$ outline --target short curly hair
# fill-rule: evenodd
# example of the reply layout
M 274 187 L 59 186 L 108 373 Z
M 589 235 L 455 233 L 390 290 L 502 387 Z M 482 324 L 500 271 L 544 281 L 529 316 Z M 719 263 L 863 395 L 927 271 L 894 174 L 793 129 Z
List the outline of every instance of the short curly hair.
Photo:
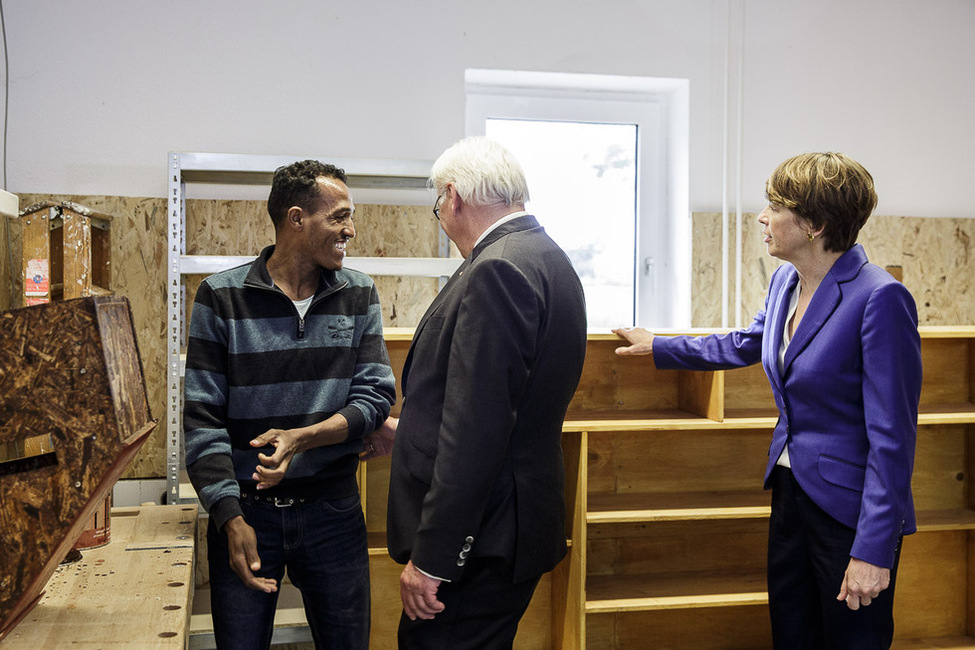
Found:
M 271 189 L 267 203 L 267 210 L 276 229 L 284 220 L 289 210 L 293 205 L 312 212 L 317 207 L 321 197 L 317 187 L 317 179 L 321 177 L 333 178 L 347 184 L 347 178 L 344 170 L 333 165 L 316 160 L 303 160 L 278 168 L 274 173 Z
M 804 153 L 786 160 L 775 169 L 766 184 L 766 195 L 769 201 L 791 209 L 815 229 L 823 229 L 822 238 L 827 251 L 844 252 L 855 245 L 860 230 L 876 207 L 877 197 L 872 176 L 861 164 L 842 153 Z

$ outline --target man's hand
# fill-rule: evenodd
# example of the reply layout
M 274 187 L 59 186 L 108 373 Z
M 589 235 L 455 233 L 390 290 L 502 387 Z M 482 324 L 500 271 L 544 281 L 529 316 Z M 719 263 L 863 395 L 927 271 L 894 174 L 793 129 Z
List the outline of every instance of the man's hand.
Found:
M 652 347 L 655 336 L 644 328 L 632 328 L 627 327 L 614 329 L 611 331 L 627 341 L 630 345 L 616 348 L 615 353 L 622 356 L 631 355 L 647 355 L 652 354 Z
M 233 570 L 247 587 L 267 593 L 277 592 L 277 583 L 274 579 L 255 576 L 253 572 L 260 570 L 261 564 L 257 549 L 256 535 L 253 528 L 247 524 L 242 516 L 237 516 L 225 522 L 224 529 L 228 538 L 230 565 Z
M 299 438 L 296 429 L 289 430 L 271 429 L 250 441 L 251 447 L 262 447 L 271 444 L 275 449 L 271 456 L 262 453 L 257 456 L 261 464 L 256 467 L 252 479 L 258 482 L 256 489 L 260 490 L 272 487 L 281 482 L 284 478 L 293 456 L 299 451 Z
M 410 560 L 402 573 L 400 579 L 401 597 L 405 614 L 411 620 L 430 620 L 437 614 L 443 611 L 445 606 L 435 597 L 441 581 L 430 577 L 418 570 Z
M 880 567 L 852 557 L 844 576 L 840 591 L 837 597 L 837 601 L 846 601 L 848 608 L 852 610 L 858 610 L 861 605 L 867 606 L 885 589 L 889 586 L 890 576 L 890 569 Z
M 391 455 L 398 424 L 398 418 L 389 417 L 382 425 L 370 434 L 362 438 L 362 450 L 360 453 L 360 460 L 365 461 L 382 456 L 386 456 Z

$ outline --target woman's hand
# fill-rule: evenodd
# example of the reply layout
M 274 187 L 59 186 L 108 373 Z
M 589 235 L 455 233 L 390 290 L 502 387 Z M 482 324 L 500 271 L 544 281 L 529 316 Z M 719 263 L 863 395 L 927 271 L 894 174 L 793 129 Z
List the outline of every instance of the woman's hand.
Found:
M 630 345 L 616 348 L 615 353 L 622 356 L 631 355 L 647 355 L 652 354 L 652 348 L 655 335 L 642 328 L 634 328 L 627 327 L 623 328 L 616 328 L 611 331 L 627 341 Z

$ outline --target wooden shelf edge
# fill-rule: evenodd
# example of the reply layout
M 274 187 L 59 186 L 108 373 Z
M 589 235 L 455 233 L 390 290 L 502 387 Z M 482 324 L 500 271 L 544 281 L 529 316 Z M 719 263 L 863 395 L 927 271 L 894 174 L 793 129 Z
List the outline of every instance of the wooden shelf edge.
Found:
M 680 521 L 715 520 L 760 519 L 768 519 L 770 515 L 770 507 L 723 507 L 719 508 L 693 508 L 671 509 L 635 510 L 596 512 L 587 513 L 587 524 L 593 525 L 602 524 Z
M 729 594 L 705 594 L 689 596 L 676 596 L 629 598 L 587 601 L 585 605 L 586 613 L 591 614 L 686 609 L 743 606 L 750 605 L 765 605 L 768 601 L 767 592 L 744 592 Z
M 682 430 L 747 429 L 773 429 L 778 419 L 775 415 L 738 417 L 732 414 L 721 421 L 695 416 L 690 414 L 660 417 L 608 417 L 596 414 L 591 418 L 574 417 L 563 421 L 563 433 L 583 432 L 664 431 Z M 939 407 L 922 407 L 918 417 L 918 426 L 924 426 L 950 424 L 975 424 L 975 411 L 969 403 Z
M 660 522 L 722 520 L 767 519 L 770 515 L 770 506 L 729 506 L 719 507 L 633 509 L 594 511 L 587 512 L 586 521 L 588 525 Z M 975 530 L 975 510 L 918 510 L 918 533 Z
M 951 424 L 966 424 L 975 423 L 975 410 L 941 411 L 936 411 L 926 412 L 923 406 L 918 416 L 918 426 L 930 425 Z
M 689 415 L 684 417 L 621 419 L 600 418 L 588 419 L 566 419 L 563 424 L 563 433 L 591 432 L 666 431 L 765 429 L 771 432 L 777 420 L 775 416 L 761 417 L 733 417 L 718 421 Z

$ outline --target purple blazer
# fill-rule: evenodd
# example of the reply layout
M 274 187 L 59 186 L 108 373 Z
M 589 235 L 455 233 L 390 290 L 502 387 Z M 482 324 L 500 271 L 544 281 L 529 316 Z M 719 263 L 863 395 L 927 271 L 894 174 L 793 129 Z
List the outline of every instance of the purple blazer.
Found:
M 774 271 L 765 305 L 748 328 L 721 335 L 660 337 L 654 339 L 653 354 L 656 367 L 708 370 L 742 367 L 761 361 L 769 379 L 779 415 L 770 445 L 764 485 L 768 490 L 770 474 L 787 441 L 793 474 L 809 497 L 835 519 L 857 531 L 851 556 L 879 566 L 891 568 L 900 535 L 917 531 L 911 488 L 922 374 L 920 346 L 915 302 L 906 288 L 878 266 L 869 263 L 859 243 L 836 260 L 815 293 L 786 352 L 783 373 L 778 370 L 778 356 L 792 291 L 799 279 L 796 269 L 788 263 Z

